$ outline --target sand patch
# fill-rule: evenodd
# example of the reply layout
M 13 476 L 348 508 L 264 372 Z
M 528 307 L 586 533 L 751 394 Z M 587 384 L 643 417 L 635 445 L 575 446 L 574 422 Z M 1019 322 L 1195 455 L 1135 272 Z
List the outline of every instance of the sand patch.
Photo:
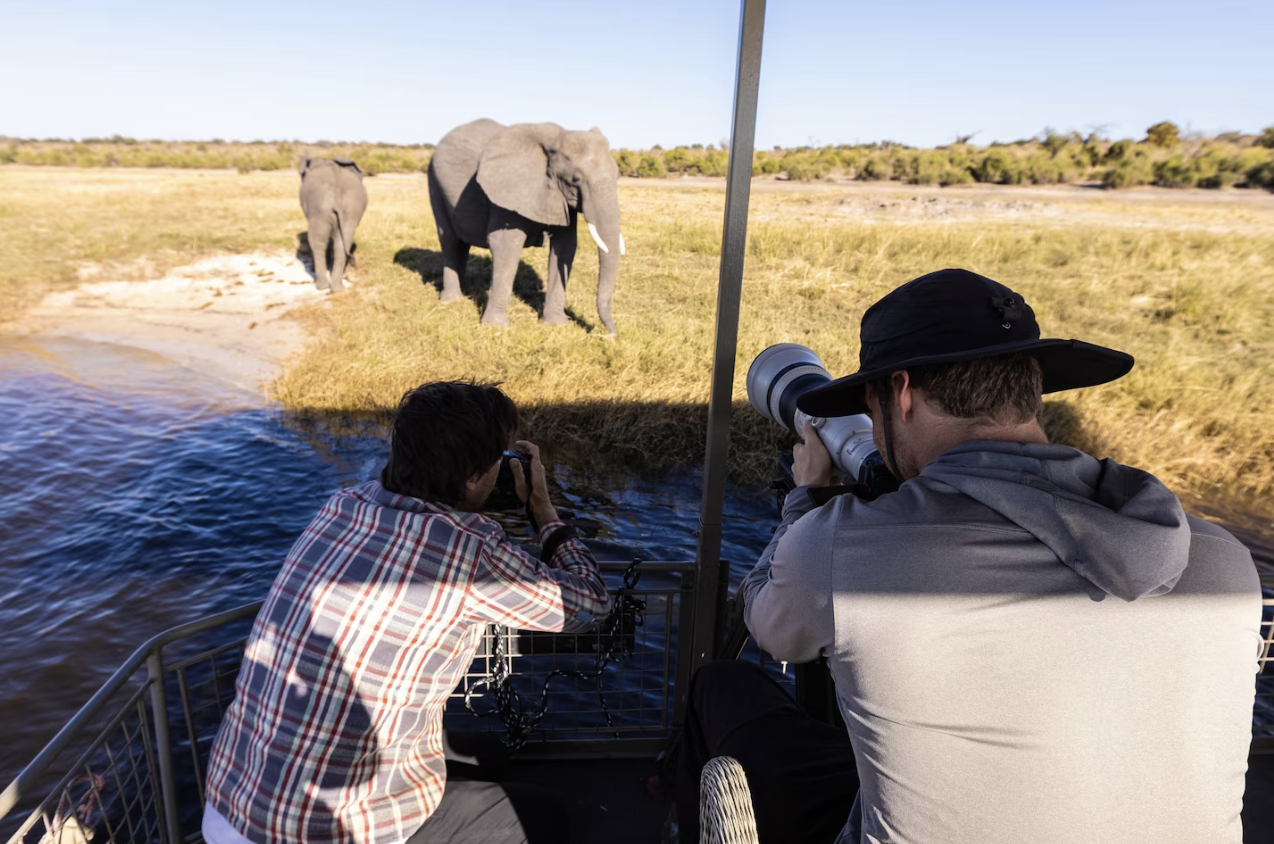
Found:
M 131 346 L 154 352 L 198 373 L 265 394 L 284 363 L 306 341 L 303 329 L 287 316 L 299 306 L 327 299 L 331 293 L 318 291 L 307 268 L 292 255 L 283 252 L 216 256 L 176 269 L 157 279 L 122 282 L 111 269 L 88 263 L 78 271 L 83 283 L 75 290 L 52 293 L 25 314 L 14 332 L 21 335 L 64 336 Z

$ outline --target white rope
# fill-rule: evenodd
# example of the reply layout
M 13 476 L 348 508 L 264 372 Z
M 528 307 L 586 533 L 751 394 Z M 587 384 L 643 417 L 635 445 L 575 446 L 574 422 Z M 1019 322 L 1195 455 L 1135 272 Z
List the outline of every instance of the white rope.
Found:
M 744 771 L 736 760 L 726 755 L 711 758 L 704 767 L 701 778 L 700 815 L 700 840 L 706 844 L 759 844 L 750 792 Z

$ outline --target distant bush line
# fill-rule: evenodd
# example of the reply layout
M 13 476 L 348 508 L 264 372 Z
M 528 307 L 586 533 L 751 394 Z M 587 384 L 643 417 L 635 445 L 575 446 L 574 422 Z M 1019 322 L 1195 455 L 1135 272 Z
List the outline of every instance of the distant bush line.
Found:
M 779 148 L 754 153 L 752 174 L 805 182 L 820 180 L 896 181 L 915 185 L 1099 183 L 1112 189 L 1148 185 L 1172 188 L 1205 188 L 1244 187 L 1274 189 L 1274 125 L 1259 135 L 1228 133 L 1216 136 L 1183 135 L 1175 124 L 1165 121 L 1148 128 L 1144 139 L 1109 139 L 1098 134 L 1060 133 L 1049 129 L 1030 139 L 977 147 L 969 139 L 926 150 L 891 142 L 817 147 Z M 318 142 L 187 142 L 143 141 L 118 136 L 81 140 L 0 138 L 0 163 L 89 167 L 158 167 L 257 170 L 293 169 L 302 156 L 344 156 L 353 159 L 367 174 L 424 172 L 432 155 L 433 144 L 406 145 Z M 612 151 L 621 175 L 640 178 L 727 175 L 728 152 L 711 144 Z
M 300 158 L 344 156 L 356 161 L 364 172 L 370 174 L 423 172 L 427 166 L 434 144 L 405 145 L 321 142 L 312 144 L 282 141 L 229 142 L 220 140 L 201 142 L 142 140 L 116 136 L 110 138 L 91 138 L 81 141 L 0 138 L 0 164 L 11 163 L 32 165 L 87 167 L 125 167 L 203 169 L 236 169 L 241 172 L 296 169 Z

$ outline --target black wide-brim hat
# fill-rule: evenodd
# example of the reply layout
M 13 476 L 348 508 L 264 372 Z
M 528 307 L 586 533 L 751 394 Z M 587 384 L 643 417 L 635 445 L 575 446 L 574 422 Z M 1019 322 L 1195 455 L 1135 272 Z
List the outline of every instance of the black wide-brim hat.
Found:
M 892 291 L 869 308 L 861 321 L 860 371 L 804 393 L 797 400 L 798 408 L 811 416 L 828 417 L 843 416 L 866 412 L 865 384 L 894 372 L 924 365 L 953 363 L 1027 352 L 1037 359 L 1043 372 L 1043 393 L 1049 393 L 1107 383 L 1127 374 L 1135 364 L 1131 354 L 1073 339 L 1042 339 L 1034 312 L 1021 296 L 1004 285 L 966 270 L 944 269 L 915 279 Z

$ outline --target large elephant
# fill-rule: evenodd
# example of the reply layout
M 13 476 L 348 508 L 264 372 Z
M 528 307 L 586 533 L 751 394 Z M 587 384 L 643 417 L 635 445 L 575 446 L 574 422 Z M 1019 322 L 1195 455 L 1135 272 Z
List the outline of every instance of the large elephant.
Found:
M 550 254 L 542 321 L 551 324 L 565 324 L 564 297 L 577 246 L 577 216 L 582 213 L 599 251 L 598 314 L 609 333 L 615 334 L 611 303 L 623 248 L 617 187 L 618 169 L 610 153 L 608 142 L 598 129 L 570 132 L 553 123 L 504 125 L 485 118 L 455 128 L 439 141 L 427 171 L 430 199 L 439 234 L 444 269 L 441 300 L 459 300 L 470 246 L 489 248 L 493 262 L 491 290 L 482 320 L 483 324 L 508 325 L 507 308 L 523 246 L 543 246 L 547 234 Z
M 314 257 L 315 280 L 318 290 L 343 290 L 343 277 L 347 263 L 352 261 L 355 245 L 354 234 L 369 201 L 363 182 L 363 173 L 352 160 L 344 158 L 320 159 L 302 158 L 299 167 L 301 176 L 300 201 L 307 220 L 309 245 Z M 329 278 L 328 259 L 330 250 L 332 266 Z

